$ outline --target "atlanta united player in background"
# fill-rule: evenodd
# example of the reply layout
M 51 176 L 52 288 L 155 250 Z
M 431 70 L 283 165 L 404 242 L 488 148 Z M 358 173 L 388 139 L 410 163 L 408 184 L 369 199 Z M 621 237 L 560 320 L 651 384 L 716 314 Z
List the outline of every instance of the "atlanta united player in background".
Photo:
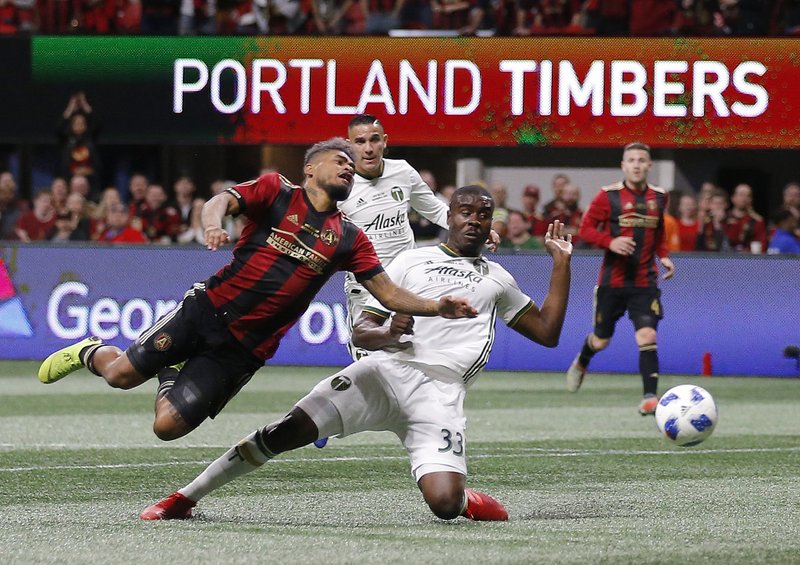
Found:
M 664 213 L 668 204 L 668 195 L 663 189 L 648 184 L 647 176 L 652 164 L 649 146 L 641 143 L 630 143 L 624 147 L 621 165 L 623 181 L 602 188 L 592 201 L 583 218 L 579 233 L 579 239 L 606 250 L 603 260 L 595 293 L 594 328 L 566 373 L 567 389 L 575 393 L 582 384 L 588 364 L 594 355 L 609 345 L 616 323 L 626 310 L 635 328 L 635 339 L 639 349 L 639 364 L 643 387 L 643 397 L 639 406 L 639 413 L 644 416 L 654 414 L 658 402 L 657 389 L 659 368 L 656 327 L 663 314 L 657 282 L 658 278 L 657 257 L 665 270 L 663 278 L 670 279 L 676 270 L 668 254 L 664 232 Z

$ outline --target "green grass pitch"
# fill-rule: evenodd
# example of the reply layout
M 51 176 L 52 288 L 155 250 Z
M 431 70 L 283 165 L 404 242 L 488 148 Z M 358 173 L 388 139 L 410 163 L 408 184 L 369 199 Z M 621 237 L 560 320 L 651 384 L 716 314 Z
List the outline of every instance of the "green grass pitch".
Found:
M 137 518 L 143 508 L 191 480 L 208 463 L 249 432 L 276 419 L 330 370 L 325 368 L 265 367 L 215 421 L 208 421 L 185 439 L 163 444 L 150 432 L 155 382 L 127 392 L 111 389 L 84 370 L 50 386 L 36 381 L 36 362 L 3 362 L 0 373 L 0 562 L 85 564 L 286 563 L 738 563 L 800 563 L 800 379 L 663 377 L 660 390 L 685 382 L 701 384 L 716 397 L 721 418 L 713 436 L 697 448 L 672 447 L 656 431 L 653 418 L 638 416 L 640 377 L 631 375 L 590 375 L 578 395 L 565 392 L 562 374 L 484 373 L 467 396 L 469 485 L 500 498 L 511 514 L 508 523 L 442 522 L 430 514 L 413 482 L 404 450 L 391 433 L 369 433 L 331 442 L 324 450 L 309 447 L 284 455 L 202 500 L 192 521 L 144 522 Z

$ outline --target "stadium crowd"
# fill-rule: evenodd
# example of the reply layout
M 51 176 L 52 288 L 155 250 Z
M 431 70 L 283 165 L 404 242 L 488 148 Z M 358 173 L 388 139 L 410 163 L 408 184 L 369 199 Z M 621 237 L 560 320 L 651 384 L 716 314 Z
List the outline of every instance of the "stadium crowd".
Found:
M 651 36 L 779 36 L 800 34 L 800 2 L 794 0 L 369 0 L 0 0 L 0 34 L 36 33 L 45 34 L 142 34 L 165 35 L 262 34 L 382 35 L 397 30 L 468 35 L 476 34 L 506 36 L 551 35 Z
M 0 172 L 0 239 L 23 242 L 42 241 L 90 241 L 102 243 L 203 244 L 200 212 L 204 201 L 236 183 L 222 179 L 214 180 L 205 191 L 199 191 L 192 178 L 182 175 L 169 187 L 140 173 L 133 174 L 124 191 L 110 185 L 94 196 L 89 179 L 84 174 L 54 178 L 50 185 L 36 190 L 30 202 L 19 196 L 16 181 L 11 171 Z M 731 193 L 707 181 L 697 193 L 671 191 L 669 213 L 665 217 L 665 234 L 670 251 L 738 252 L 745 253 L 800 253 L 800 183 L 793 182 L 784 186 L 782 205 L 772 213 L 770 223 L 754 210 L 752 187 L 743 183 L 735 186 Z M 556 174 L 552 180 L 550 201 L 541 204 L 542 189 L 534 184 L 521 188 L 522 208 L 518 210 L 507 207 L 508 186 L 497 183 L 487 185 L 497 204 L 492 227 L 501 237 L 500 251 L 543 249 L 543 237 L 548 225 L 558 218 L 578 247 L 588 247 L 577 238 L 583 211 L 579 206 L 581 190 L 564 174 Z M 411 210 L 409 218 L 419 245 L 443 240 L 447 234 Z M 455 189 L 453 185 L 438 187 L 431 171 L 419 171 L 438 197 L 446 201 Z M 237 238 L 242 226 L 231 219 L 227 231 Z

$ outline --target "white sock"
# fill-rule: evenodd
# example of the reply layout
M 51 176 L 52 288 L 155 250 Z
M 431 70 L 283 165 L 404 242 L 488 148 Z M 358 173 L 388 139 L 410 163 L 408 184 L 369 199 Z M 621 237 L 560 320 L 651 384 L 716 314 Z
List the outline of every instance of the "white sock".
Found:
M 239 443 L 213 462 L 199 475 L 190 483 L 177 491 L 191 500 L 196 502 L 206 495 L 236 478 L 257 469 L 275 456 L 260 442 L 260 429 L 243 438 Z

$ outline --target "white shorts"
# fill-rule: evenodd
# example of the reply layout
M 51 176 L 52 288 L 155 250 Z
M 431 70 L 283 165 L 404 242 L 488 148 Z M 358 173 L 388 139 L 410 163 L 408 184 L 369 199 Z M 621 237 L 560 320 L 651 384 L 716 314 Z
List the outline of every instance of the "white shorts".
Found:
M 322 437 L 336 435 L 342 437 L 363 431 L 391 431 L 398 436 L 410 456 L 412 474 L 417 482 L 425 474 L 442 471 L 467 474 L 465 457 L 466 445 L 466 422 L 463 405 L 466 389 L 461 383 L 448 383 L 430 378 L 417 369 L 390 359 L 372 356 L 360 360 L 321 382 L 297 404 L 316 423 Z M 338 414 L 332 413 L 331 404 Z

